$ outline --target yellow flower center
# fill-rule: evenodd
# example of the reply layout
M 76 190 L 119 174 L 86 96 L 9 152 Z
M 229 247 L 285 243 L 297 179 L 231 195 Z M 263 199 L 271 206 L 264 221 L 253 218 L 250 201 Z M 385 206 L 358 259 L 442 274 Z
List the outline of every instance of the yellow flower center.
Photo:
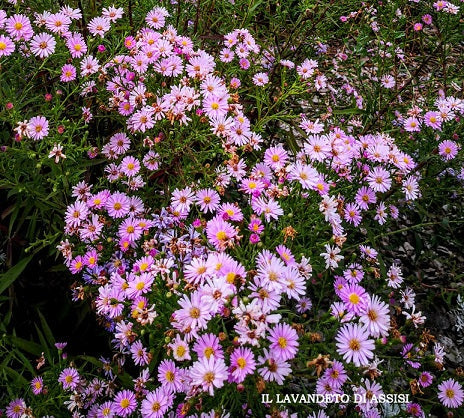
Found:
M 349 297 L 349 301 L 353 304 L 356 305 L 360 302 L 360 300 L 359 296 L 355 293 L 351 293 Z
M 242 357 L 241 357 L 237 359 L 237 364 L 239 368 L 243 369 L 247 365 L 246 360 Z

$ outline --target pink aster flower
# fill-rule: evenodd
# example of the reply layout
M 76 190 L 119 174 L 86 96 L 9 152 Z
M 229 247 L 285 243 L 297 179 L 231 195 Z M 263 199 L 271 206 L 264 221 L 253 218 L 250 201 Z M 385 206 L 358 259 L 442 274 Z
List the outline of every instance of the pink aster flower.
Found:
M 437 130 L 441 130 L 441 126 L 442 120 L 440 114 L 437 112 L 432 111 L 428 111 L 424 116 L 424 121 L 425 125 L 432 128 Z
M 120 164 L 120 168 L 121 172 L 125 174 L 128 177 L 132 177 L 136 175 L 137 175 L 140 170 L 140 164 L 139 160 L 132 156 L 128 156 L 124 157 Z
M 264 158 L 264 163 L 271 167 L 273 170 L 282 168 L 285 164 L 288 158 L 288 154 L 281 145 L 275 147 L 271 147 L 265 151 Z
M 83 56 L 87 51 L 87 46 L 84 39 L 81 34 L 77 33 L 75 33 L 67 39 L 66 44 L 70 52 L 72 58 L 79 58 Z
M 130 207 L 130 200 L 126 194 L 120 192 L 116 192 L 110 196 L 107 200 L 105 206 L 108 212 L 109 216 L 116 218 L 120 218 L 125 216 L 129 213 Z
M 366 178 L 367 182 L 368 182 L 370 187 L 376 192 L 385 192 L 389 190 L 392 182 L 389 171 L 380 166 L 376 166 L 371 170 Z
M 368 300 L 368 295 L 363 287 L 356 284 L 346 284 L 342 289 L 340 293 L 340 297 L 344 303 L 347 310 L 355 314 L 359 314 L 365 307 Z
M 298 337 L 296 331 L 291 327 L 287 324 L 277 324 L 274 328 L 269 331 L 270 335 L 268 340 L 271 342 L 270 347 L 270 353 L 277 359 L 284 360 L 288 360 L 294 358 L 297 352 L 298 346 Z
M 221 388 L 228 376 L 227 368 L 223 360 L 212 357 L 208 359 L 205 357 L 194 363 L 190 371 L 190 375 L 192 379 L 192 384 L 200 386 L 204 391 L 209 393 L 212 397 L 214 394 L 214 388 Z
M 418 379 L 418 381 L 419 385 L 425 388 L 431 385 L 433 380 L 433 377 L 429 372 L 425 371 L 421 373 Z
M 252 80 L 255 85 L 258 86 L 262 86 L 266 85 L 269 81 L 269 77 L 267 73 L 261 72 L 254 75 Z
M 56 42 L 55 38 L 51 35 L 47 33 L 42 33 L 35 35 L 32 39 L 30 44 L 31 48 L 31 52 L 35 55 L 41 58 L 45 58 L 52 54 L 55 50 Z
M 456 157 L 457 154 L 459 149 L 459 145 L 455 142 L 451 140 L 444 140 L 438 145 L 439 154 L 443 159 L 448 161 Z
M 367 303 L 362 312 L 360 318 L 360 322 L 366 326 L 369 333 L 373 338 L 385 337 L 388 335 L 390 327 L 390 318 L 388 305 L 384 302 L 376 295 L 372 296 L 367 294 Z
M 367 210 L 368 209 L 368 205 L 376 202 L 376 196 L 374 190 L 373 190 L 369 187 L 362 186 L 357 192 L 355 196 L 356 203 L 357 203 L 359 207 L 363 210 Z
M 348 376 L 346 372 L 342 363 L 337 360 L 333 360 L 332 365 L 324 371 L 324 375 L 323 376 L 328 382 L 332 388 L 337 389 L 341 388 L 346 381 Z
M 453 379 L 448 379 L 440 384 L 438 387 L 438 397 L 444 406 L 450 408 L 456 408 L 460 407 L 463 403 L 464 397 L 464 392 L 461 385 Z
M 26 41 L 32 38 L 34 32 L 31 25 L 29 18 L 23 15 L 19 14 L 15 14 L 7 19 L 5 24 L 5 28 L 7 32 L 14 40 L 18 41 L 22 39 Z
M 124 9 L 122 8 L 117 8 L 113 6 L 107 8 L 103 8 L 102 12 L 102 16 L 108 19 L 109 21 L 114 22 L 122 17 L 124 13 Z
M 25 402 L 22 398 L 17 398 L 10 402 L 6 408 L 5 414 L 6 413 L 6 418 L 21 418 L 23 415 L 27 406 Z
M 119 416 L 124 417 L 131 415 L 137 407 L 137 403 L 135 395 L 132 391 L 128 390 L 123 390 L 118 392 L 113 400 L 113 404 L 115 411 Z
M 76 369 L 70 367 L 63 370 L 60 375 L 58 379 L 58 382 L 62 384 L 64 390 L 74 390 L 77 386 L 79 384 L 80 378 L 78 373 Z
M 224 357 L 223 351 L 221 346 L 219 342 L 219 338 L 213 334 L 208 333 L 201 336 L 195 343 L 193 349 L 197 354 L 199 359 L 205 357 L 208 359 L 212 356 L 217 359 Z
M 141 405 L 141 413 L 144 418 L 160 418 L 164 417 L 166 413 L 173 403 L 173 397 L 171 393 L 166 392 L 163 387 L 159 387 L 154 391 L 147 393 Z
M 34 140 L 38 140 L 42 139 L 48 135 L 49 131 L 49 124 L 46 118 L 42 116 L 37 116 L 30 119 L 27 125 L 27 135 Z
M 61 82 L 68 82 L 72 81 L 76 79 L 76 69 L 73 65 L 69 64 L 65 64 L 62 68 L 62 72 L 60 78 Z
M 243 220 L 243 215 L 241 210 L 237 203 L 225 203 L 221 205 L 220 205 L 217 210 L 217 214 L 225 220 L 228 220 L 235 221 L 239 222 Z
M 269 353 L 267 349 L 263 349 L 263 356 L 258 357 L 258 364 L 263 366 L 257 370 L 265 381 L 276 381 L 278 385 L 282 385 L 286 376 L 287 376 L 291 373 L 291 369 L 289 363 L 280 359 L 276 359 L 273 355 Z
M 91 19 L 88 25 L 89 32 L 94 36 L 99 36 L 103 39 L 105 34 L 110 28 L 110 20 L 105 17 L 94 17 L 96 18 Z
M 45 25 L 47 29 L 54 33 L 62 35 L 67 33 L 69 29 L 69 25 L 71 24 L 71 19 L 66 14 L 62 13 L 50 14 L 46 19 Z
M 252 374 L 256 368 L 256 364 L 253 353 L 250 348 L 239 347 L 234 350 L 230 357 L 229 380 L 235 383 L 242 383 L 245 379 L 248 374 Z
M 158 369 L 158 380 L 161 384 L 164 390 L 168 392 L 177 392 L 181 390 L 183 386 L 181 372 L 176 366 L 173 360 L 163 360 L 160 365 Z
M 362 219 L 362 217 L 360 214 L 360 210 L 359 206 L 355 203 L 349 203 L 345 205 L 344 214 L 344 218 L 347 222 L 351 223 L 355 226 L 359 225 Z
M 369 361 L 374 356 L 373 351 L 375 347 L 374 344 L 374 340 L 370 340 L 368 332 L 366 328 L 360 325 L 351 323 L 346 323 L 336 336 L 337 346 L 337 352 L 341 355 L 343 355 L 344 360 L 348 362 L 353 362 L 357 367 L 368 365 Z
M 15 45 L 13 41 L 8 37 L 3 35 L 0 35 L 0 57 L 7 56 L 11 55 L 14 51 L 15 49 Z
M 420 132 L 420 124 L 419 120 L 415 117 L 411 116 L 412 117 L 408 117 L 403 123 L 404 129 L 408 132 Z
M 170 15 L 169 14 L 167 10 L 165 8 L 161 7 L 156 7 L 150 11 L 147 15 L 145 19 L 147 25 L 154 29 L 161 29 L 165 24 L 165 18 Z
M 230 224 L 218 216 L 215 216 L 212 220 L 208 221 L 206 228 L 206 232 L 208 240 L 218 251 L 224 251 L 228 246 L 233 244 L 237 233 L 236 229 Z
M 44 386 L 42 377 L 38 376 L 34 378 L 33 378 L 30 384 L 34 395 L 38 395 L 42 393 Z
M 199 205 L 200 209 L 203 213 L 214 212 L 219 205 L 220 201 L 220 196 L 215 190 L 211 189 L 201 189 L 196 193 L 195 200 L 196 204 Z

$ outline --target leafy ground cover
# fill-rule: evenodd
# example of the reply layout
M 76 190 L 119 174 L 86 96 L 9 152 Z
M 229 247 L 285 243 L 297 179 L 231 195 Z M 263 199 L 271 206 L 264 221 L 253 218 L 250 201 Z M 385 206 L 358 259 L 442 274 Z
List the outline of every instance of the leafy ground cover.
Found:
M 324 2 L 220 1 L 134 2 L 7 2 L 0 11 L 1 140 L 0 165 L 2 272 L 0 280 L 1 325 L 0 406 L 8 417 L 36 416 L 143 417 L 178 416 L 320 417 L 343 416 L 462 416 L 464 303 L 462 298 L 463 244 L 462 189 L 463 42 L 462 15 L 459 4 L 445 1 Z M 291 401 L 280 404 L 276 400 L 287 395 Z M 305 402 L 310 394 L 320 401 Z

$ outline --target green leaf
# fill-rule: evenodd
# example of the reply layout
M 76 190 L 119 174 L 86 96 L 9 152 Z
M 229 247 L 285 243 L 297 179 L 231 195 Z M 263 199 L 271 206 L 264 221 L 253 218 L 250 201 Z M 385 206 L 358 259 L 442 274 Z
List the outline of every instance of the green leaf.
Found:
M 55 343 L 55 339 L 51 330 L 45 318 L 38 308 L 37 311 L 42 327 L 43 332 L 45 336 L 50 347 L 53 347 Z
M 19 261 L 16 265 L 12 267 L 6 272 L 0 276 L 0 294 L 10 287 L 13 282 L 17 279 L 26 267 L 31 260 L 32 259 L 32 255 L 29 256 Z
M 16 336 L 11 335 L 7 337 L 7 338 L 10 344 L 20 349 L 36 356 L 40 356 L 43 350 L 42 349 L 41 345 L 38 344 Z

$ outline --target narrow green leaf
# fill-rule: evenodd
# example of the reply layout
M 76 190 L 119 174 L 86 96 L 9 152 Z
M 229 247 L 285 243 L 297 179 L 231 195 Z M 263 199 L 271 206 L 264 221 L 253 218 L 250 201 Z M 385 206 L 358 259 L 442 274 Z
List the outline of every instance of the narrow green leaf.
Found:
M 42 327 L 43 332 L 47 340 L 49 347 L 53 347 L 55 343 L 56 342 L 52 332 L 45 318 L 39 309 L 37 309 L 37 311 Z
M 32 258 L 32 255 L 29 256 L 21 260 L 14 266 L 10 268 L 10 269 L 0 276 L 0 294 L 10 287 L 13 282 L 17 279 L 26 267 Z

